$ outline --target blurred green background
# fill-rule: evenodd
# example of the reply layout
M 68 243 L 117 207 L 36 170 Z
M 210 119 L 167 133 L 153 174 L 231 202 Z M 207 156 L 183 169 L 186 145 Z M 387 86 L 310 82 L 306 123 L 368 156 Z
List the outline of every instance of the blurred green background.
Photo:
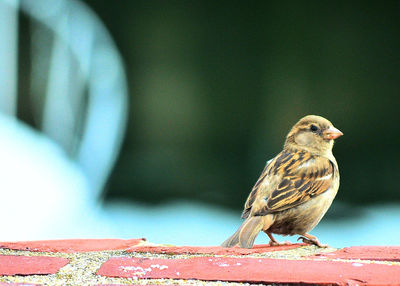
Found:
M 341 172 L 341 186 L 337 200 L 357 204 L 400 201 L 400 194 L 397 184 L 400 172 L 399 158 L 400 32 L 400 1 L 233 1 L 110 1 L 86 0 L 107 26 L 124 58 L 130 91 L 130 116 L 123 148 L 105 192 L 106 200 L 120 198 L 156 204 L 179 198 L 216 204 L 235 209 L 241 208 L 247 195 L 261 172 L 266 161 L 280 152 L 286 133 L 299 118 L 307 114 L 319 114 L 331 120 L 346 135 L 337 140 L 334 150 Z

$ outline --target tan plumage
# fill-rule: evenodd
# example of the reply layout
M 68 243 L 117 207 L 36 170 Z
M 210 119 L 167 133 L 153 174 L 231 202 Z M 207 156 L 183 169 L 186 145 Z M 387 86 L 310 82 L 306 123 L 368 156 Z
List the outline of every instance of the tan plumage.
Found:
M 304 242 L 314 244 L 321 247 L 327 246 L 320 243 L 316 237 L 308 234 L 319 222 L 330 206 L 339 188 L 339 172 L 337 163 L 332 153 L 333 141 L 344 133 L 333 127 L 332 123 L 320 116 L 308 115 L 299 120 L 293 127 L 287 137 L 282 152 L 268 162 L 260 177 L 253 188 L 245 204 L 242 216 L 245 220 L 236 232 L 221 245 L 225 247 L 231 247 L 237 245 L 246 248 L 251 248 L 258 233 L 262 230 L 269 236 L 271 245 L 280 245 L 273 237 L 272 233 L 287 235 L 299 234 Z

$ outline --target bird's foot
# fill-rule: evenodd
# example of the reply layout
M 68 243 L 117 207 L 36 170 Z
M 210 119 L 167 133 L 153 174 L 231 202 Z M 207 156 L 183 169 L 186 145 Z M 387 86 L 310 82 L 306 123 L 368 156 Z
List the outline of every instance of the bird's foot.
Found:
M 292 243 L 288 241 L 280 242 L 276 241 L 275 239 L 271 233 L 267 231 L 264 231 L 268 236 L 270 238 L 269 245 L 272 246 L 278 246 L 287 245 L 291 245 Z
M 320 243 L 318 239 L 314 236 L 308 234 L 304 234 L 304 236 L 300 236 L 297 240 L 302 240 L 302 242 L 307 244 L 314 245 L 315 245 L 321 248 L 326 248 L 330 246 L 328 244 L 324 244 Z
M 269 243 L 270 246 L 278 246 L 289 245 L 293 244 L 289 241 L 279 242 L 275 240 L 270 240 Z

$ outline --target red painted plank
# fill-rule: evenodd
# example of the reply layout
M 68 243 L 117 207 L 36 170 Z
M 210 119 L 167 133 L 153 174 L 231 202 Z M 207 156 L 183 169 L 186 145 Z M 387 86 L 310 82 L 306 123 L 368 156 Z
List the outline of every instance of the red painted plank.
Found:
M 400 246 L 355 246 L 351 247 L 344 248 L 334 252 L 326 253 L 321 253 L 314 256 L 318 258 L 337 259 L 339 258 L 344 259 L 356 259 L 367 260 L 390 261 L 400 261 Z
M 129 252 L 144 252 L 157 253 L 180 254 L 202 254 L 225 255 L 245 255 L 259 253 L 263 253 L 267 252 L 288 250 L 297 248 L 306 244 L 292 244 L 290 245 L 275 246 L 263 245 L 255 245 L 252 249 L 240 248 L 239 247 L 227 248 L 216 246 L 201 247 L 197 246 L 135 246 L 127 250 Z
M 32 241 L 8 242 L 0 242 L 0 248 L 4 248 L 16 250 L 24 250 L 44 252 L 62 252 L 66 253 L 83 252 L 97 251 L 108 250 L 124 250 L 136 245 L 145 239 L 132 239 L 128 240 L 118 239 L 70 239 L 68 240 L 54 240 Z
M 303 260 L 290 260 L 259 258 L 205 257 L 200 257 L 185 259 L 159 259 L 141 258 L 115 257 L 110 259 L 98 270 L 97 274 L 110 277 L 120 277 L 149 278 L 158 279 L 162 278 L 181 279 L 196 279 L 210 281 L 254 282 L 259 283 L 304 283 L 346 285 L 357 283 L 375 285 L 400 284 L 400 266 L 329 261 Z
M 69 260 L 65 258 L 54 257 L 38 256 L 21 256 L 5 255 L 0 257 L 0 275 L 23 275 L 46 274 L 53 274 L 57 273 L 60 268 L 68 264 Z

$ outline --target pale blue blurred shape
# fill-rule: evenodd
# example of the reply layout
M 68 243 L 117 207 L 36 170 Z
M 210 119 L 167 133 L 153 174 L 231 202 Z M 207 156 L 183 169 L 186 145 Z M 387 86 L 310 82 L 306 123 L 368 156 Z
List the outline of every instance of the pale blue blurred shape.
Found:
M 19 0 L 0 0 L 0 38 L 1 42 L 0 47 L 0 106 L 4 112 L 10 115 L 16 115 L 16 110 L 17 64 L 17 57 L 18 51 L 17 46 L 18 24 L 17 18 Z
M 38 0 L 34 1 L 22 0 L 20 9 L 40 23 L 33 26 L 32 40 L 37 48 L 46 51 L 41 54 L 42 58 L 50 56 L 50 62 L 42 122 L 43 131 L 67 150 L 71 152 L 89 179 L 90 189 L 94 196 L 99 196 L 117 156 L 125 129 L 128 106 L 127 88 L 125 74 L 119 53 L 107 30 L 97 16 L 85 5 L 81 1 L 71 0 L 67 1 L 63 0 Z M 40 44 L 43 26 L 52 31 L 55 36 L 49 50 Z M 79 107 L 85 103 L 82 99 L 87 89 L 88 95 L 88 104 L 84 119 L 79 122 Z M 41 70 L 40 59 L 32 62 L 39 67 L 31 69 L 38 74 L 44 75 L 48 72 Z M 77 138 L 76 129 L 84 130 L 81 138 Z M 74 61 L 78 66 L 74 67 Z
M 128 102 L 126 80 L 121 58 L 111 37 L 97 16 L 82 2 L 75 0 L 0 0 L 0 38 L 5 44 L 0 46 L 0 134 L 0 153 L 2 157 L 0 169 L 0 189 L 3 205 L 0 209 L 0 217 L 7 219 L 2 225 L 6 231 L 0 231 L 0 240 L 12 240 L 86 237 L 115 233 L 107 230 L 112 224 L 102 223 L 99 219 L 99 201 L 105 183 L 119 151 L 126 125 Z M 17 120 L 17 91 L 18 17 L 20 11 L 30 19 L 31 64 L 30 85 L 24 93 L 32 104 L 31 108 L 39 130 L 34 130 Z

